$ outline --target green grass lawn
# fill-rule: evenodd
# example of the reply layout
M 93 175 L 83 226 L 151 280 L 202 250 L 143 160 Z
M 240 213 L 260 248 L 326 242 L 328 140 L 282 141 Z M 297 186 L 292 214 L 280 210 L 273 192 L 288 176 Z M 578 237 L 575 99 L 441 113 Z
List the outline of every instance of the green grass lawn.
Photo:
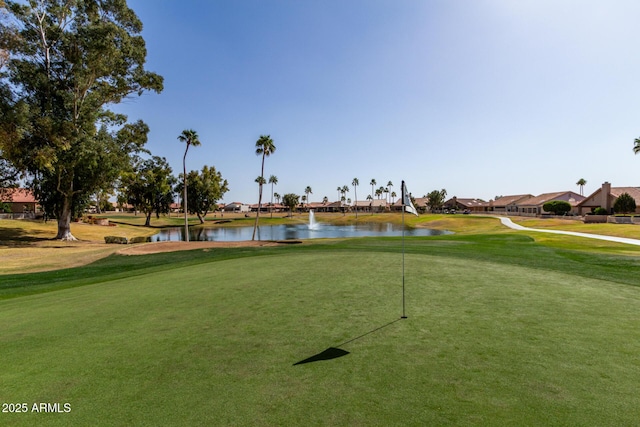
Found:
M 640 417 L 640 318 L 640 251 L 620 245 L 555 235 L 538 242 L 526 232 L 407 238 L 405 264 L 407 319 L 402 320 L 402 241 L 397 238 L 367 238 L 278 247 L 221 249 L 129 257 L 114 255 L 81 268 L 0 277 L 0 361 L 0 401 L 8 403 L 69 402 L 71 413 L 0 413 L 1 425 L 319 425 L 520 425 L 635 425 Z M 341 357 L 296 365 L 333 347 L 349 353 Z

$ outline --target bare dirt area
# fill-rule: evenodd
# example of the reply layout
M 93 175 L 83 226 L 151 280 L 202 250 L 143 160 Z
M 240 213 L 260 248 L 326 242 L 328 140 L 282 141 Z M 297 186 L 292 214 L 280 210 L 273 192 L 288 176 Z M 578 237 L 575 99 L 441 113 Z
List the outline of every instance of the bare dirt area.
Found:
M 215 248 L 255 247 L 274 246 L 279 245 L 279 242 L 269 241 L 240 241 L 226 242 L 204 241 L 182 242 L 184 241 L 166 241 L 132 245 L 119 250 L 115 253 L 122 255 L 140 255 L 187 250 L 193 250 L 200 249 L 205 250 Z

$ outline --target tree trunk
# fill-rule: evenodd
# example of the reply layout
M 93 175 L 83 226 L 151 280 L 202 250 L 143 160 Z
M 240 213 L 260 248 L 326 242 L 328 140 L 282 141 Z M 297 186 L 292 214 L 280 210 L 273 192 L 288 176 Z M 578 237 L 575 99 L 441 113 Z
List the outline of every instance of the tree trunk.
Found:
M 262 184 L 260 184 L 259 187 L 259 199 L 258 208 L 254 225 L 254 228 L 251 241 L 255 240 L 256 231 L 258 226 L 261 207 L 262 193 Z
M 151 211 L 149 211 L 146 215 L 145 226 L 148 227 L 150 226 L 150 222 L 151 216 L 153 212 Z
M 204 224 L 204 216 L 203 218 L 199 212 L 197 212 L 197 216 L 200 222 L 200 224 Z
M 259 221 L 259 217 L 261 208 L 262 194 L 263 185 L 261 181 L 259 184 L 259 199 L 258 208 L 254 225 L 254 228 L 251 240 L 254 241 Z M 264 176 L 264 170 L 265 154 L 263 151 L 262 160 L 261 173 L 260 177 L 263 178 Z
M 56 239 L 66 241 L 74 241 L 78 240 L 72 235 L 70 228 L 71 220 L 71 212 L 70 201 L 65 196 L 65 198 L 62 210 L 59 213 L 57 221 L 58 227 L 58 231 Z
M 356 219 L 358 218 L 358 214 L 357 197 L 357 193 L 356 186 L 354 186 L 355 205 L 355 215 Z
M 184 156 L 183 157 L 183 199 L 184 221 L 184 239 L 187 243 L 189 240 L 188 216 L 187 197 L 187 183 L 186 164 L 186 160 L 187 152 L 190 144 L 188 140 L 187 143 Z

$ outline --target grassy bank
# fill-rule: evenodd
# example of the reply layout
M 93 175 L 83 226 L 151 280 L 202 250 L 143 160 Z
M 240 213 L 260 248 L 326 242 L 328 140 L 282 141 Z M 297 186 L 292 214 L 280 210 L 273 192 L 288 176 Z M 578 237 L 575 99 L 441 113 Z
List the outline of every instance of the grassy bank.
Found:
M 106 256 L 118 250 L 118 245 L 104 245 L 104 236 L 111 235 L 124 237 L 149 236 L 155 234 L 160 227 L 181 227 L 184 219 L 175 215 L 152 219 L 152 228 L 144 227 L 144 218 L 140 215 L 111 213 L 100 217 L 107 217 L 116 226 L 108 227 L 81 223 L 72 224 L 72 231 L 80 242 L 60 242 L 52 239 L 57 230 L 55 222 L 16 220 L 0 220 L 0 256 L 4 262 L 0 264 L 0 275 L 23 272 L 53 270 L 84 265 Z M 464 215 L 405 215 L 405 224 L 414 227 L 422 227 L 454 231 L 456 235 L 497 234 L 514 234 L 494 217 L 487 217 Z M 612 224 L 583 224 L 577 221 L 559 220 L 540 220 L 521 218 L 513 218 L 520 224 L 535 228 L 550 228 L 635 238 L 640 238 L 640 227 L 634 225 Z M 317 213 L 318 221 L 330 224 L 340 225 L 367 222 L 390 222 L 398 224 L 402 222 L 402 214 L 359 214 L 357 219 L 355 214 Z M 227 214 L 207 217 L 204 225 L 200 225 L 197 218 L 190 218 L 190 227 L 224 227 L 253 226 L 254 218 L 239 214 Z M 261 226 L 308 223 L 308 214 L 296 214 L 290 217 L 284 214 L 274 215 L 273 219 L 268 214 L 260 218 Z M 535 240 L 546 245 L 572 248 L 577 240 L 566 236 L 560 238 L 540 233 L 529 233 Z M 578 247 L 607 252 L 617 246 L 591 240 L 579 239 Z M 636 251 L 627 247 L 629 255 Z
M 0 337 L 0 357 L 7 368 L 0 375 L 0 400 L 7 402 L 57 402 L 70 404 L 71 412 L 52 414 L 0 414 L 2 425 L 612 425 L 633 425 L 640 415 L 636 391 L 640 376 L 640 317 L 637 253 L 628 256 L 621 245 L 607 244 L 607 251 L 588 249 L 583 238 L 559 244 L 540 243 L 525 232 L 494 233 L 405 239 L 407 319 L 401 321 L 401 238 L 367 238 L 277 247 L 204 250 L 131 257 L 113 255 L 83 267 L 54 272 L 2 276 L 0 310 L 3 333 Z M 297 364 L 306 360 L 343 355 L 337 358 Z
M 63 242 L 53 239 L 58 231 L 55 221 L 8 220 L 0 220 L 0 275 L 24 272 L 54 270 L 85 265 L 107 256 L 118 249 L 117 245 L 104 245 L 104 236 L 115 235 L 126 237 L 146 236 L 153 234 L 153 230 L 121 224 L 114 227 L 108 227 L 75 222 L 72 226 L 72 232 L 79 240 L 75 242 Z

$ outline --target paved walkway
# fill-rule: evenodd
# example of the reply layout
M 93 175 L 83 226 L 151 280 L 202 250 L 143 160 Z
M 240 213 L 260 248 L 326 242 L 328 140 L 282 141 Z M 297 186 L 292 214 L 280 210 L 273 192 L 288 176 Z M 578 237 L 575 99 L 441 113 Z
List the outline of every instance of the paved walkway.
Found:
M 499 218 L 503 225 L 516 230 L 522 230 L 557 234 L 561 234 L 602 240 L 633 245 L 640 246 L 640 240 L 636 239 L 627 238 L 594 234 L 577 232 L 548 229 L 538 229 L 525 227 L 512 222 L 510 218 L 504 217 Z

